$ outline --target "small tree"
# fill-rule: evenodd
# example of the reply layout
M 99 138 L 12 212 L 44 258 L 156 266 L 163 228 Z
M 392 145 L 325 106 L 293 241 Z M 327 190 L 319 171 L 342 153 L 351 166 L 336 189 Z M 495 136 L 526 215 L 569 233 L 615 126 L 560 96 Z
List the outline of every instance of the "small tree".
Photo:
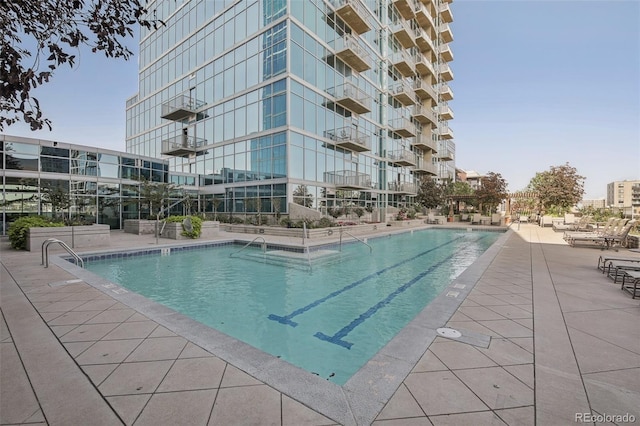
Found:
M 435 208 L 442 204 L 443 204 L 443 187 L 430 177 L 427 177 L 422 180 L 418 189 L 418 193 L 416 200 L 422 207 L 430 209 Z
M 358 206 L 353 209 L 353 213 L 358 217 L 358 221 L 364 214 L 364 210 L 363 208 Z
M 507 184 L 506 182 L 499 173 L 489 172 L 482 180 L 480 188 L 475 191 L 478 201 L 483 207 L 486 213 L 490 213 L 494 211 L 497 206 L 507 197 Z
M 38 100 L 30 96 L 33 89 L 50 81 L 55 70 L 62 65 L 75 66 L 75 55 L 81 46 L 89 47 L 92 52 L 102 52 L 107 57 L 128 59 L 133 54 L 124 43 L 124 38 L 133 37 L 135 25 L 139 25 L 148 29 L 156 28 L 162 21 L 146 18 L 150 15 L 140 0 L 79 0 L 69 1 L 47 0 L 0 0 L 0 28 L 3 35 L 0 39 L 0 121 L 0 132 L 5 127 L 19 121 L 27 122 L 33 130 L 42 129 L 45 125 L 51 129 L 51 121 L 43 116 Z
M 532 178 L 528 186 L 528 190 L 535 191 L 539 194 L 540 203 L 543 210 L 549 210 L 554 206 L 559 208 L 564 211 L 567 211 L 581 200 L 584 193 L 584 183 L 585 177 L 578 174 L 575 168 L 567 163 L 561 166 L 552 166 L 548 171 L 536 173 L 536 177 Z

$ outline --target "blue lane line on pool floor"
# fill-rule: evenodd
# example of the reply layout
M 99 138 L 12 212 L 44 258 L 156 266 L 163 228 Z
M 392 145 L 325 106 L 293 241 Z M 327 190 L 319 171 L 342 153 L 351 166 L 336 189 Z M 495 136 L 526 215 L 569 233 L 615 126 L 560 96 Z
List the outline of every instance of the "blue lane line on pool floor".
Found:
M 392 265 L 375 272 L 340 289 L 303 307 L 300 308 L 287 315 L 282 316 L 271 314 L 267 317 L 271 320 L 295 327 L 299 324 L 291 319 L 304 313 L 328 300 L 333 298 L 361 284 L 386 272 L 418 258 L 463 238 L 463 236 L 460 236 L 435 247 L 420 253 L 415 256 Z
M 344 327 L 332 336 L 329 336 L 321 332 L 317 332 L 314 336 L 322 340 L 350 349 L 353 343 L 343 340 L 344 337 L 386 305 L 396 297 L 401 294 L 421 279 L 432 272 L 437 268 L 451 259 L 453 254 L 431 266 L 426 270 L 419 274 L 415 277 L 398 288 L 383 299 L 356 318 L 351 323 Z
M 322 340 L 350 349 L 353 343 L 343 340 L 344 337 L 386 305 L 399 295 L 405 291 L 422 278 L 434 271 L 434 270 L 452 259 L 457 254 L 453 253 L 451 255 L 429 267 L 429 268 L 395 290 L 384 299 L 380 301 L 332 336 L 329 336 L 321 332 L 317 332 L 314 336 Z M 488 236 L 482 236 L 473 242 L 477 243 Z

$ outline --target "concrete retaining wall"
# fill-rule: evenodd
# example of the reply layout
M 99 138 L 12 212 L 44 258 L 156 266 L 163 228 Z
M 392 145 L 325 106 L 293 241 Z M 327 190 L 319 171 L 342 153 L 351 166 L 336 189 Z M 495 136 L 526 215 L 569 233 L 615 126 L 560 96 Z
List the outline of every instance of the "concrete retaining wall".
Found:
M 296 238 L 303 238 L 303 228 L 264 227 L 248 225 L 221 224 L 220 229 L 224 231 L 230 232 L 252 234 L 258 234 L 280 236 Z M 355 235 L 385 228 L 386 224 L 375 223 L 377 224 L 367 224 L 338 227 L 307 229 L 307 234 L 306 238 L 313 239 L 313 238 L 334 237 L 338 236 L 341 228 Z
M 43 242 L 50 238 L 55 238 L 65 242 L 70 248 L 97 247 L 106 246 L 110 245 L 110 229 L 109 225 L 95 224 L 96 225 L 78 226 L 52 227 L 40 227 L 28 228 L 26 245 L 28 251 L 37 251 L 41 250 Z M 52 250 L 58 248 L 60 245 L 51 245 Z
M 192 239 L 182 235 L 183 227 L 181 223 L 166 223 L 166 224 L 160 237 L 165 238 L 179 240 Z M 212 238 L 218 235 L 219 231 L 219 222 L 215 221 L 203 221 L 201 228 L 201 239 L 207 239 Z
M 139 235 L 148 234 L 155 234 L 156 220 L 146 220 L 128 219 L 124 220 L 124 233 L 130 233 Z

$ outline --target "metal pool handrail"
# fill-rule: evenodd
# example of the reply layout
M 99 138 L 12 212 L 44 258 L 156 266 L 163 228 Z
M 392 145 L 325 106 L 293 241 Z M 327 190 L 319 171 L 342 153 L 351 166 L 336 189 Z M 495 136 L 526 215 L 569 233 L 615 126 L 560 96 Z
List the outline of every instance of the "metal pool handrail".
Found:
M 256 240 L 261 239 L 263 243 L 262 246 L 263 253 L 266 252 L 266 241 L 263 237 L 259 236 L 255 238 L 250 242 L 245 245 L 239 250 L 235 252 L 230 254 L 230 257 L 233 257 L 233 255 L 237 254 L 242 251 L 249 246 L 255 242 Z
M 77 266 L 84 268 L 84 263 L 81 257 L 76 253 L 64 242 L 58 239 L 53 238 L 49 238 L 42 243 L 41 251 L 42 263 L 47 269 L 49 264 L 48 249 L 50 244 L 56 243 L 63 247 L 74 259 Z
M 370 249 L 370 253 L 372 253 L 372 247 L 363 240 L 355 236 L 347 231 L 345 231 L 342 229 L 340 229 L 340 252 L 342 248 L 342 234 L 344 233 L 359 241 Z

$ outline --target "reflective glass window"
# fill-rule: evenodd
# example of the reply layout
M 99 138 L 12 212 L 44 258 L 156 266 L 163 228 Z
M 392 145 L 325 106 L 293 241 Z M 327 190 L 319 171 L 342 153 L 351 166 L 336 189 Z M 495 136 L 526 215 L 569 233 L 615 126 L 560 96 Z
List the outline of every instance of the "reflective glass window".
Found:
M 56 158 L 52 157 L 42 156 L 40 159 L 40 163 L 41 171 L 44 172 L 65 173 L 69 173 L 69 158 Z

